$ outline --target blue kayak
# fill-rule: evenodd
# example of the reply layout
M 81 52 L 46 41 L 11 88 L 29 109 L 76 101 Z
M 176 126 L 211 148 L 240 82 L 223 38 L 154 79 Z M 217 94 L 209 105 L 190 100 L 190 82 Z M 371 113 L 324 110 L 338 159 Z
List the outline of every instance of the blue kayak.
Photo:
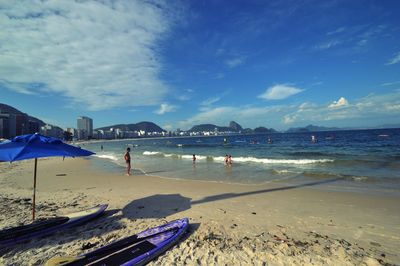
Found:
M 75 257 L 55 257 L 49 260 L 45 265 L 48 266 L 57 266 L 66 265 L 70 266 L 93 265 L 111 266 L 118 265 L 128 266 L 135 265 L 143 265 L 154 259 L 171 247 L 177 243 L 188 228 L 189 224 L 188 218 L 181 219 L 178 219 L 157 227 L 151 228 L 139 233 L 122 239 L 109 244 L 91 252 Z

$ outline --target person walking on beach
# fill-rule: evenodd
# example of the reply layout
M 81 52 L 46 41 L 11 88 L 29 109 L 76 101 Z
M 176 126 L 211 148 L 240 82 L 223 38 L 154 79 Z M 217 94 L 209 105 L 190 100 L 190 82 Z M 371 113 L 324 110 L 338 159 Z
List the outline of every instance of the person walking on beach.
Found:
M 124 157 L 126 164 L 126 175 L 129 176 L 131 175 L 131 162 L 130 149 L 129 146 L 126 150 L 126 154 L 125 152 Z

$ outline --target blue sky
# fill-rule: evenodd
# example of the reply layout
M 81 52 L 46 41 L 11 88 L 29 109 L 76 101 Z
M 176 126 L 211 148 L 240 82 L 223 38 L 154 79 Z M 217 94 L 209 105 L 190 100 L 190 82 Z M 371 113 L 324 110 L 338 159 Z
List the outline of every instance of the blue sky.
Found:
M 46 122 L 64 127 L 76 127 L 76 117 L 83 115 L 93 118 L 95 128 L 120 123 L 155 122 L 166 130 L 188 129 L 197 124 L 211 123 L 223 126 L 233 120 L 245 127 L 271 127 L 279 130 L 311 124 L 326 126 L 351 127 L 369 127 L 400 122 L 400 1 L 393 0 L 377 1 L 364 0 L 342 1 L 287 1 L 71 1 L 1 1 L 0 9 L 0 102 L 11 105 Z

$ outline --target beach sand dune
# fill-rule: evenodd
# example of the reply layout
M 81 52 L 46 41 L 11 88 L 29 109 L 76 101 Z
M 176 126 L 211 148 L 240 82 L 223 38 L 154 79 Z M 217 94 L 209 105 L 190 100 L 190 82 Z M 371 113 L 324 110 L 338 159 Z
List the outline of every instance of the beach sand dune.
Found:
M 102 173 L 94 169 L 89 159 L 40 159 L 38 172 L 37 211 L 38 218 L 68 213 L 105 203 L 110 205 L 104 216 L 78 227 L 71 228 L 44 238 L 38 239 L 0 250 L 0 265 L 41 265 L 53 256 L 82 254 L 119 239 L 177 218 L 188 217 L 191 224 L 190 229 L 179 244 L 161 256 L 149 265 L 347 265 L 388 265 L 400 263 L 400 217 L 399 196 L 366 195 L 352 192 L 337 192 L 326 189 L 327 184 L 312 184 L 300 187 L 276 183 L 261 185 L 238 185 L 196 181 L 173 180 L 141 175 L 128 176 L 112 173 Z M 25 161 L 11 164 L 0 163 L 0 228 L 29 223 L 31 218 L 32 176 L 32 161 Z

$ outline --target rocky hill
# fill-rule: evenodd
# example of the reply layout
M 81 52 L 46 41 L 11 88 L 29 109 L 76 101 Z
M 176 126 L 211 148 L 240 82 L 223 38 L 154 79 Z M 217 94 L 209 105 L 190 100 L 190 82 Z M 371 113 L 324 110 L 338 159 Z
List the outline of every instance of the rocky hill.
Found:
M 263 127 L 258 127 L 254 129 L 254 133 L 269 133 L 267 134 L 273 133 L 277 133 L 277 131 L 275 129 L 271 128 L 267 129 L 269 128 Z
M 193 126 L 192 128 L 187 131 L 191 132 L 207 132 L 214 131 L 217 129 L 218 132 L 238 132 L 242 130 L 242 127 L 237 123 L 233 121 L 231 121 L 228 127 L 224 126 L 219 126 L 212 124 L 202 124 Z
M 324 127 L 312 125 L 309 125 L 305 127 L 291 128 L 286 131 L 288 133 L 306 132 L 311 132 L 326 131 L 330 131 L 341 130 L 340 128 L 334 127 Z
M 103 130 L 107 131 L 111 129 L 112 127 L 115 131 L 115 129 L 119 129 L 123 131 L 140 131 L 142 130 L 148 132 L 166 132 L 166 131 L 154 123 L 152 122 L 143 121 L 135 124 L 134 123 L 130 124 L 119 124 L 103 127 L 101 127 L 94 130 Z

